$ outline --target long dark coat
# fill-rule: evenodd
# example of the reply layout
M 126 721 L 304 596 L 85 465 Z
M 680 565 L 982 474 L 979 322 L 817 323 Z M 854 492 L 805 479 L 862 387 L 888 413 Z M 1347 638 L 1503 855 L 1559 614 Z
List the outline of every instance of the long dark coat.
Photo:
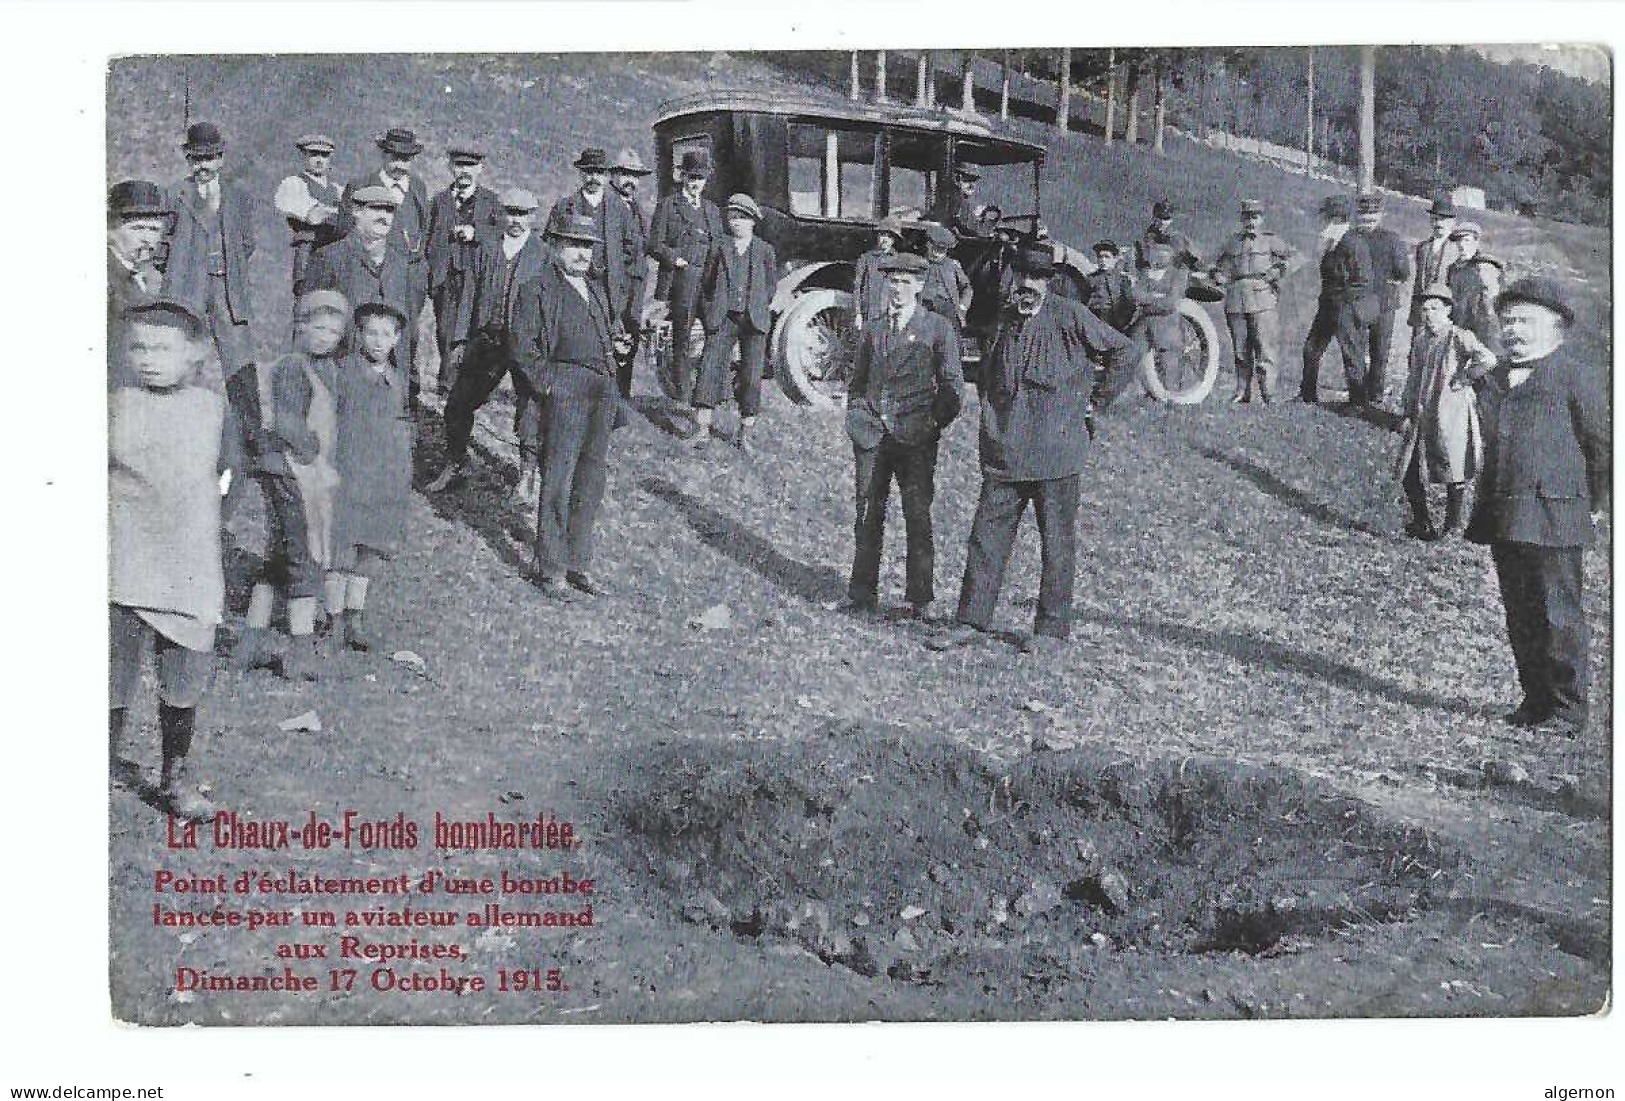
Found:
M 192 181 L 186 179 L 170 189 L 169 198 L 175 216 L 168 240 L 168 256 L 165 268 L 166 294 L 201 309 L 207 302 L 210 279 L 208 218 L 216 217 L 203 204 Z M 232 321 L 244 325 L 252 320 L 251 294 L 248 284 L 248 263 L 256 248 L 253 201 L 248 192 L 230 180 L 221 177 L 219 213 L 224 264 L 226 301 Z

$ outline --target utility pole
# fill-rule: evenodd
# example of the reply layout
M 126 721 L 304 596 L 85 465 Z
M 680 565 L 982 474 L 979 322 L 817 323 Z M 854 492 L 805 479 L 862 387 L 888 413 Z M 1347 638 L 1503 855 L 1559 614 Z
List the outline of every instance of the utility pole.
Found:
M 1309 175 L 1313 172 L 1315 123 L 1315 82 L 1314 49 L 1311 45 L 1307 52 L 1307 112 L 1304 174 Z
M 917 72 L 915 105 L 921 107 L 927 106 L 928 71 L 929 63 L 929 52 L 921 50 L 917 57 Z
M 1002 57 L 1000 103 L 1000 116 L 1002 120 L 1008 121 L 1011 77 L 1011 58 L 1009 50 L 1004 50 Z
M 854 101 L 859 100 L 861 93 L 859 51 L 853 50 L 850 56 L 850 83 L 849 98 Z
M 1360 51 L 1360 153 L 1359 186 L 1362 191 L 1373 191 L 1375 180 L 1375 114 L 1374 75 L 1375 59 L 1373 46 L 1361 46 Z
M 963 57 L 961 70 L 962 80 L 961 112 L 974 113 L 974 72 L 975 54 L 967 52 Z
M 1108 56 L 1107 79 L 1108 80 L 1104 131 L 1106 143 L 1110 144 L 1114 141 L 1115 121 L 1116 65 L 1114 48 L 1109 48 Z
M 1057 126 L 1064 134 L 1069 128 L 1070 106 L 1070 91 L 1071 47 L 1063 47 L 1061 51 L 1060 69 L 1058 79 L 1058 97 Z
M 888 103 L 887 86 L 887 55 L 885 50 L 881 50 L 877 52 L 876 65 L 876 93 L 875 100 L 879 103 Z

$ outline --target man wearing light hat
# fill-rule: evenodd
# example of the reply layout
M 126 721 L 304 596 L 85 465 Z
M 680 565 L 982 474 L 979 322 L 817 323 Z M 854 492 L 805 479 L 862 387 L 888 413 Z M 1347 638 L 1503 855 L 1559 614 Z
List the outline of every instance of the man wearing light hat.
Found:
M 697 149 L 684 153 L 680 161 L 681 187 L 665 195 L 656 205 L 646 251 L 659 265 L 656 294 L 669 304 L 672 346 L 672 363 L 677 400 L 687 405 L 693 393 L 695 364 L 690 360 L 690 334 L 698 306 L 700 281 L 710 251 L 726 239 L 728 232 L 719 208 L 702 194 L 712 171 L 709 155 Z
M 1358 196 L 1356 226 L 1351 232 L 1364 240 L 1372 265 L 1373 289 L 1380 305 L 1367 321 L 1362 315 L 1360 322 L 1367 349 L 1366 374 L 1359 393 L 1350 392 L 1350 402 L 1357 406 L 1379 406 L 1388 394 L 1394 330 L 1397 312 L 1405 302 L 1407 285 L 1412 275 L 1410 251 L 1396 234 L 1382 226 L 1382 198 L 1373 192 Z
M 533 228 L 538 202 L 530 190 L 510 187 L 499 196 L 504 213 L 504 235 L 482 254 L 482 265 L 469 293 L 467 345 L 461 351 L 462 365 L 455 378 L 444 411 L 447 466 L 425 487 L 430 492 L 441 492 L 468 474 L 468 449 L 476 414 L 506 376 L 512 380 L 516 401 L 515 427 L 521 458 L 518 488 L 521 498 L 533 504 L 539 490 L 537 461 L 538 407 L 532 400 L 511 344 L 513 312 L 520 288 L 543 274 L 553 261 L 547 246 Z
M 157 249 L 170 224 L 171 216 L 161 190 L 156 183 L 140 180 L 126 180 L 113 185 L 108 195 L 107 264 L 108 377 L 110 386 L 119 380 L 133 384 L 134 378 L 126 374 L 122 350 L 118 346 L 119 325 L 127 307 L 154 297 L 160 292 L 162 276 L 156 265 Z
M 1212 270 L 1213 279 L 1225 288 L 1225 312 L 1232 340 L 1237 379 L 1232 404 L 1249 403 L 1255 382 L 1259 400 L 1266 405 L 1274 403 L 1278 349 L 1278 286 L 1296 252 L 1275 233 L 1263 229 L 1263 206 L 1257 199 L 1244 199 L 1240 206 L 1241 229 L 1225 243 Z
M 1610 373 L 1606 362 L 1585 361 L 1565 341 L 1575 315 L 1566 290 L 1554 277 L 1540 276 L 1515 280 L 1496 300 L 1505 354 L 1496 368 L 1478 387 L 1485 448 L 1466 539 L 1490 546 L 1523 699 L 1506 720 L 1546 734 L 1574 737 L 1585 731 L 1589 709 L 1589 637 L 1582 604 L 1584 555 L 1611 497 Z
M 863 616 L 878 611 L 878 585 L 887 503 L 893 478 L 898 484 L 907 536 L 906 596 L 914 618 L 927 621 L 934 596 L 934 544 L 931 512 L 939 437 L 961 410 L 963 395 L 960 343 L 951 325 L 941 316 L 918 306 L 927 262 L 915 254 L 891 252 L 878 265 L 886 284 L 886 306 L 871 312 L 859 338 L 848 394 L 846 428 L 855 452 L 855 496 L 854 559 L 848 589 L 850 609 Z
M 425 233 L 430 202 L 425 181 L 411 172 L 412 162 L 426 148 L 411 129 L 395 127 L 376 137 L 380 166 L 376 172 L 353 179 L 344 187 L 340 231 L 347 234 L 353 225 L 354 193 L 363 188 L 378 186 L 389 190 L 393 195 L 397 212 L 390 230 L 410 257 L 422 258 L 426 244 Z
M 428 293 L 433 306 L 440 360 L 437 383 L 442 393 L 447 391 L 455 374 L 461 347 L 467 339 L 470 318 L 468 307 L 473 282 L 479 272 L 482 255 L 501 233 L 502 209 L 495 192 L 479 182 L 484 168 L 485 154 L 473 141 L 450 144 L 446 154 L 453 181 L 431 201 L 425 233 L 425 256 Z
M 331 159 L 336 147 L 332 138 L 320 133 L 307 133 L 294 143 L 305 159 L 302 172 L 284 178 L 279 184 L 273 198 L 274 207 L 287 221 L 292 237 L 293 266 L 292 286 L 300 285 L 312 251 L 330 243 L 341 235 L 339 227 L 342 204 L 342 191 L 328 176 Z
M 762 376 L 764 371 L 766 340 L 771 327 L 771 305 L 778 278 L 776 253 L 772 246 L 754 234 L 763 213 L 750 195 L 737 193 L 729 197 L 725 213 L 730 236 L 711 250 L 700 286 L 700 316 L 707 336 L 692 401 L 695 412 L 694 448 L 703 449 L 708 443 L 714 409 L 726 400 L 730 373 L 734 374 L 732 390 L 741 417 L 732 443 L 741 451 L 752 450 L 749 435 L 760 409 Z M 737 369 L 732 368 L 731 357 L 736 346 L 740 355 Z
M 555 202 L 548 221 L 585 217 L 592 223 L 600 242 L 595 248 L 589 277 L 601 286 L 610 305 L 617 329 L 629 333 L 637 331 L 641 302 L 634 302 L 634 291 L 641 295 L 641 285 L 634 285 L 628 261 L 634 251 L 641 258 L 643 248 L 628 205 L 606 187 L 611 165 L 607 153 L 603 148 L 590 147 L 583 150 L 573 164 L 580 176 L 580 188 Z M 622 368 L 617 364 L 618 384 Z
M 1408 322 L 1413 331 L 1422 325 L 1422 299 L 1426 291 L 1446 282 L 1449 269 L 1459 256 L 1459 249 L 1452 235 L 1458 214 L 1453 201 L 1446 195 L 1440 195 L 1433 200 L 1429 213 L 1431 232 L 1429 237 L 1415 245 L 1413 261 L 1414 278 L 1412 300 Z
M 877 225 L 875 246 L 862 254 L 856 262 L 853 287 L 854 327 L 860 333 L 868 322 L 885 311 L 890 300 L 889 280 L 881 269 L 898 251 L 903 237 L 903 222 L 894 216 L 887 216 Z
M 641 178 L 650 174 L 637 151 L 627 148 L 621 150 L 609 168 L 610 189 L 626 206 L 630 219 L 623 259 L 627 278 L 627 308 L 621 324 L 632 341 L 630 349 L 617 363 L 617 383 L 623 398 L 630 398 L 633 369 L 642 335 L 647 276 L 648 218 L 636 195 Z
M 615 382 L 616 322 L 600 282 L 589 278 L 595 247 L 602 243 L 590 217 L 551 218 L 547 229 L 554 256 L 541 275 L 521 285 L 512 312 L 510 346 L 532 400 L 541 402 L 541 483 L 535 546 L 536 583 L 546 597 L 564 603 L 605 594 L 605 588 L 591 573 L 595 521 L 606 488 L 608 444 L 622 406 Z
M 1035 509 L 1042 548 L 1042 569 L 1033 635 L 1023 637 L 1022 653 L 1037 653 L 1070 635 L 1081 477 L 1091 443 L 1086 425 L 1098 364 L 1115 374 L 1130 369 L 1130 341 L 1082 305 L 1055 294 L 1049 285 L 1056 265 L 1051 251 L 1024 250 L 1016 257 L 1013 301 L 1000 318 L 979 373 L 981 420 L 978 449 L 983 481 L 968 546 L 955 626 L 930 641 L 931 649 L 946 650 L 971 643 L 990 630 L 1020 520 L 1030 502 Z

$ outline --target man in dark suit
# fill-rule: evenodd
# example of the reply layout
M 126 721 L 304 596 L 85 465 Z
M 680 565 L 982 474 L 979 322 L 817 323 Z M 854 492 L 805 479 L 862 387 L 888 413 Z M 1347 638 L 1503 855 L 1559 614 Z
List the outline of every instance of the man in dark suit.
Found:
M 548 221 L 583 217 L 591 221 L 601 241 L 594 251 L 589 277 L 602 288 L 611 307 L 617 331 L 635 331 L 636 323 L 628 330 L 625 319 L 632 310 L 633 281 L 627 258 L 638 236 L 629 207 L 606 186 L 611 166 L 607 153 L 603 148 L 585 148 L 573 163 L 580 176 L 580 188 L 555 202 Z M 617 364 L 617 381 L 621 371 Z
M 1398 310 L 1407 303 L 1407 286 L 1412 274 L 1409 250 L 1397 235 L 1382 226 L 1382 201 L 1380 195 L 1366 192 L 1358 197 L 1355 233 L 1363 239 L 1370 256 L 1373 283 L 1381 305 L 1369 322 L 1362 319 L 1360 323 L 1367 345 L 1367 367 L 1359 401 L 1351 391 L 1351 402 L 1357 405 L 1378 406 L 1388 397 L 1394 328 Z
M 640 180 L 651 173 L 635 150 L 628 148 L 620 151 L 609 171 L 610 188 L 626 206 L 630 217 L 624 255 L 627 284 L 627 306 L 622 321 L 623 329 L 632 341 L 629 351 L 617 362 L 617 384 L 623 398 L 630 398 L 633 369 L 642 335 L 647 269 L 648 218 L 637 197 Z
M 1414 279 L 1408 323 L 1414 331 L 1422 326 L 1421 302 L 1431 289 L 1447 282 L 1449 269 L 1461 256 L 1460 248 L 1451 236 L 1456 224 L 1457 210 L 1449 196 L 1442 195 L 1435 198 L 1429 211 L 1431 236 L 1415 245 L 1413 262 Z
M 1485 447 L 1466 539 L 1490 546 L 1523 698 L 1507 721 L 1572 738 L 1584 730 L 1588 718 L 1589 640 L 1582 604 L 1584 551 L 1609 503 L 1611 488 L 1610 372 L 1606 364 L 1586 362 L 1564 344 L 1575 315 L 1564 288 L 1552 277 L 1533 277 L 1516 281 L 1495 300 L 1506 354 L 1495 370 L 1476 384 Z
M 726 400 L 730 373 L 734 375 L 732 388 L 740 418 L 733 442 L 740 451 L 749 452 L 752 447 L 749 435 L 760 409 L 761 380 L 764 372 L 767 335 L 771 328 L 771 307 L 778 275 L 775 249 L 755 234 L 755 226 L 763 214 L 749 194 L 733 194 L 725 207 L 729 236 L 711 250 L 701 281 L 699 313 L 707 336 L 692 400 L 695 420 L 694 448 L 707 447 L 714 409 Z M 740 355 L 737 370 L 732 369 L 731 357 L 736 346 Z
M 252 313 L 247 267 L 257 245 L 251 196 L 236 184 L 221 177 L 225 146 L 219 128 L 205 121 L 190 126 L 183 148 L 191 172 L 173 188 L 166 201 L 175 215 L 170 232 L 164 278 L 166 296 L 191 304 L 205 317 L 218 354 L 220 377 L 228 382 L 255 361 L 250 328 Z M 232 409 L 241 416 L 244 395 L 232 388 Z
M 343 238 L 315 251 L 309 264 L 299 294 L 321 289 L 334 289 L 356 306 L 376 302 L 386 303 L 410 319 L 420 315 L 428 292 L 422 259 L 411 254 L 391 229 L 399 204 L 398 192 L 378 184 L 354 189 L 349 200 L 352 231 Z M 415 409 L 419 382 L 412 367 L 417 333 L 409 324 L 394 352 L 396 366 L 409 372 L 409 395 Z
M 118 339 L 126 308 L 156 298 L 160 291 L 162 276 L 156 264 L 157 250 L 170 224 L 171 215 L 161 190 L 156 183 L 140 180 L 125 180 L 114 185 L 108 196 L 107 262 L 108 384 L 136 385 L 138 380 L 127 370 Z
M 486 156 L 473 142 L 461 142 L 448 147 L 447 155 L 453 181 L 431 201 L 425 232 L 425 259 L 429 298 L 433 305 L 440 362 L 437 381 L 442 394 L 450 388 L 470 328 L 469 299 L 483 256 L 502 234 L 502 209 L 495 192 L 479 183 Z
M 412 162 L 426 148 L 411 129 L 396 127 L 375 138 L 381 160 L 378 171 L 350 180 L 342 194 L 340 233 L 347 234 L 355 225 L 353 197 L 355 191 L 365 187 L 382 186 L 394 192 L 397 209 L 390 231 L 408 254 L 416 258 L 424 256 L 430 200 L 425 182 L 411 172 Z M 409 315 L 409 329 L 416 320 L 416 315 Z
M 482 252 L 482 265 L 469 291 L 468 346 L 462 350 L 462 365 L 451 388 L 444 412 L 447 465 L 426 487 L 427 492 L 441 492 L 468 474 L 468 449 L 477 412 L 507 375 L 512 379 L 516 400 L 516 430 L 521 458 L 518 496 L 533 504 L 538 490 L 536 445 L 538 407 L 529 398 L 518 363 L 511 356 L 512 315 L 520 288 L 537 277 L 553 262 L 547 247 L 533 227 L 538 203 L 530 191 L 513 187 L 500 196 L 505 218 L 504 234 L 496 245 Z
M 686 404 L 692 399 L 695 366 L 690 357 L 690 332 L 698 308 L 700 281 L 709 252 L 726 238 L 727 231 L 719 208 L 702 194 L 711 174 L 710 158 L 704 151 L 685 152 L 680 163 L 682 186 L 660 200 L 655 209 L 646 251 L 659 265 L 659 283 L 665 285 L 672 339 L 672 360 L 678 401 Z
M 982 176 L 969 164 L 958 164 L 953 171 L 953 189 L 947 193 L 939 221 L 953 231 L 958 239 L 986 236 L 986 230 L 981 219 L 981 208 L 975 198 L 975 190 Z
M 577 599 L 576 593 L 598 598 L 606 590 L 590 573 L 594 527 L 605 489 L 608 447 L 621 402 L 615 383 L 614 318 L 600 282 L 589 278 L 595 247 L 602 243 L 590 218 L 551 219 L 548 230 L 554 258 L 538 277 L 521 285 L 512 313 L 510 350 L 532 398 L 542 403 L 541 484 L 535 547 L 535 569 L 538 588 L 551 599 L 568 603 Z
M 1130 341 L 1082 305 L 1051 292 L 1054 260 L 1052 253 L 1027 250 L 1018 254 L 1014 302 L 1002 315 L 979 373 L 982 407 L 979 444 L 982 486 L 970 537 L 955 626 L 933 638 L 930 648 L 942 651 L 970 643 L 990 629 L 1015 537 L 1028 502 L 1034 504 L 1042 547 L 1042 569 L 1034 633 L 1023 638 L 1022 652 L 1034 653 L 1069 635 L 1075 570 L 1077 516 L 1083 470 L 1091 443 L 1085 425 L 1098 364 L 1115 373 L 1129 368 Z
M 1085 303 L 1097 316 L 1122 332 L 1127 332 L 1134 316 L 1134 294 L 1131 278 L 1119 266 L 1121 257 L 1119 248 L 1113 240 L 1101 240 L 1094 247 L 1097 265 L 1095 270 L 1084 277 Z
M 1319 259 L 1321 286 L 1317 309 L 1303 347 L 1300 398 L 1306 404 L 1317 404 L 1320 365 L 1334 338 L 1340 350 L 1350 401 L 1357 406 L 1364 405 L 1369 348 L 1366 327 L 1375 320 L 1381 300 L 1373 281 L 1371 258 L 1366 238 L 1349 230 L 1350 204 L 1347 196 L 1330 196 L 1322 203 L 1321 212 L 1326 225 L 1321 238 L 1323 249 Z
M 848 395 L 846 426 L 854 447 L 856 516 L 854 559 L 849 584 L 849 609 L 863 616 L 878 611 L 878 584 L 887 503 L 893 478 L 898 482 L 907 536 L 906 597 L 915 619 L 927 621 L 934 596 L 934 545 L 931 514 L 939 436 L 962 409 L 963 385 L 959 342 L 952 325 L 940 315 L 918 306 L 926 264 L 918 255 L 891 252 L 878 265 L 887 287 L 885 307 L 870 313 L 860 335 Z

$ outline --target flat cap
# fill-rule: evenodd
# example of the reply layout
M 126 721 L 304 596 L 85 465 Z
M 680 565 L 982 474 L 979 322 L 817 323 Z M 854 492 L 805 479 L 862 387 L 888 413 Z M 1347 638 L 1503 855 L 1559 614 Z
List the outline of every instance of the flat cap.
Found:
M 1093 251 L 1097 253 L 1109 253 L 1113 255 L 1119 255 L 1121 250 L 1115 242 L 1109 239 L 1102 239 L 1093 245 Z
M 123 218 L 151 217 L 167 215 L 171 212 L 158 185 L 147 180 L 124 180 L 115 184 L 109 191 L 108 202 L 109 212 Z
M 1373 213 L 1381 211 L 1383 205 L 1382 198 L 1379 194 L 1368 192 L 1359 195 L 1356 203 L 1358 211 L 1362 213 Z
M 500 205 L 506 210 L 522 212 L 533 212 L 539 208 L 539 202 L 531 191 L 518 187 L 511 187 L 502 191 L 499 197 Z
M 1240 212 L 1242 216 L 1261 215 L 1265 212 L 1262 202 L 1257 199 L 1252 198 L 1242 199 L 1240 206 Z
M 1430 299 L 1438 299 L 1450 304 L 1454 302 L 1453 292 L 1445 282 L 1435 282 L 1416 295 L 1417 301 L 1424 301 Z
M 309 152 L 324 152 L 330 154 L 336 150 L 336 144 L 332 138 L 322 133 L 309 133 L 301 136 L 295 141 L 296 148 Z
M 1055 268 L 1054 256 L 1050 250 L 1029 249 L 1019 250 L 1013 262 L 1013 268 L 1018 275 L 1046 279 L 1053 276 Z
M 1449 235 L 1449 240 L 1459 240 L 1469 236 L 1482 237 L 1482 230 L 1479 224 L 1470 220 L 1459 222 Z
M 1496 297 L 1495 306 L 1497 313 L 1516 303 L 1528 303 L 1544 307 L 1558 314 L 1566 326 L 1574 322 L 1573 307 L 1567 291 L 1557 279 L 1543 275 L 1524 277 L 1513 282 Z
M 354 190 L 351 195 L 351 203 L 358 205 L 372 207 L 386 207 L 392 210 L 400 205 L 400 199 L 398 193 L 379 184 L 374 184 Z
M 915 253 L 905 252 L 896 252 L 886 257 L 879 265 L 879 270 L 883 273 L 905 273 L 917 275 L 923 274 L 928 269 L 928 263 L 925 258 Z
M 447 158 L 454 161 L 484 162 L 486 154 L 479 144 L 471 140 L 463 139 L 447 145 Z
M 904 226 L 901 219 L 893 215 L 881 219 L 876 228 L 877 233 L 887 233 L 900 240 L 904 232 Z
M 590 244 L 597 244 L 601 242 L 594 220 L 586 216 L 570 216 L 560 209 L 549 221 L 546 232 L 550 237 Z
M 374 300 L 362 303 L 354 308 L 354 321 L 359 327 L 368 316 L 385 316 L 393 318 L 401 329 L 406 328 L 407 320 L 403 311 L 396 306 L 387 302 Z
M 759 206 L 750 195 L 742 193 L 735 193 L 728 198 L 725 208 L 725 213 L 740 213 L 758 221 L 762 219 L 762 212 Z
M 926 238 L 928 243 L 951 249 L 957 242 L 957 237 L 952 229 L 939 223 L 931 223 L 928 228 Z
M 297 302 L 297 316 L 303 319 L 319 312 L 334 312 L 346 318 L 350 316 L 350 307 L 346 299 L 340 292 L 330 289 L 318 289 L 306 293 L 300 296 Z

